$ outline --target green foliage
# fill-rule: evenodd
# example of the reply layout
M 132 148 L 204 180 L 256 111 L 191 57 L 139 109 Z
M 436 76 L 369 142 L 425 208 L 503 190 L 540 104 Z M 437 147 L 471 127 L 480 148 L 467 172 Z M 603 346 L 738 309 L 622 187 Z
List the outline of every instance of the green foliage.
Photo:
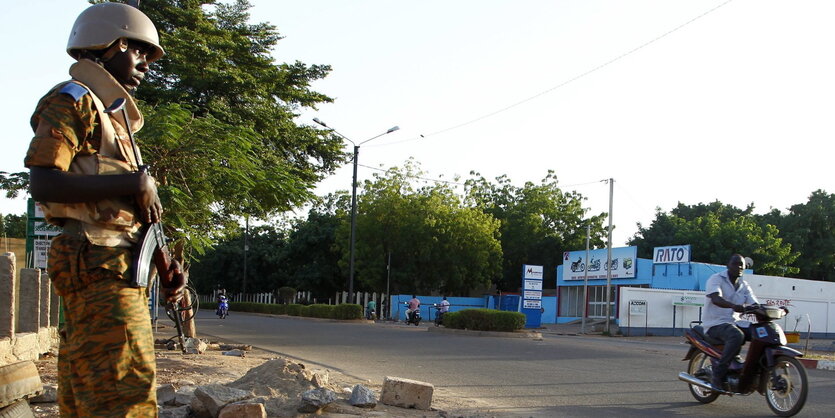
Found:
M 485 286 L 498 277 L 502 250 L 498 240 L 498 223 L 490 216 L 477 209 L 464 206 L 459 197 L 443 182 L 416 189 L 411 185 L 412 179 L 420 174 L 414 163 L 410 162 L 403 168 L 393 168 L 382 174 L 375 174 L 373 180 L 366 181 L 359 199 L 356 226 L 356 286 L 358 290 L 377 291 L 386 289 L 388 255 L 391 254 L 392 267 L 390 273 L 392 293 L 424 293 L 438 290 L 445 293 L 463 293 L 480 286 Z M 347 271 L 349 257 L 350 217 L 345 214 L 337 231 L 335 243 L 341 254 L 341 266 Z
M 286 314 L 292 316 L 301 316 L 302 312 L 302 310 L 304 307 L 303 305 L 295 304 L 288 304 L 286 310 Z
M 797 273 L 798 269 L 792 265 L 799 255 L 790 244 L 783 242 L 776 227 L 769 224 L 762 225 L 752 213 L 753 205 L 744 210 L 728 205 L 724 205 L 717 201 L 708 205 L 700 204 L 693 206 L 687 206 L 680 203 L 670 214 L 657 211 L 656 218 L 648 228 L 639 227 L 639 231 L 630 239 L 629 244 L 638 246 L 638 257 L 651 258 L 653 247 L 688 244 L 692 245 L 691 258 L 695 261 L 713 263 L 722 265 L 726 264 L 731 254 L 737 253 L 751 257 L 755 262 L 755 271 L 761 274 L 784 276 Z
M 354 319 L 363 319 L 363 310 L 361 305 L 357 304 L 340 304 L 335 306 L 333 314 L 333 319 L 341 319 L 345 320 Z
M 9 214 L 5 215 L 0 215 L 0 237 L 13 238 L 26 238 L 27 218 L 26 214 L 18 215 Z
M 470 173 L 476 177 L 467 181 L 467 199 L 470 204 L 499 221 L 501 246 L 503 254 L 501 279 L 497 284 L 499 289 L 514 291 L 519 287 L 521 271 L 524 264 L 544 265 L 544 283 L 556 285 L 556 266 L 562 264 L 562 252 L 585 247 L 587 224 L 591 227 L 591 247 L 600 247 L 604 245 L 606 234 L 603 224 L 605 213 L 586 218 L 588 209 L 581 207 L 585 198 L 575 192 L 563 192 L 558 186 L 558 179 L 552 170 L 538 185 L 527 181 L 522 187 L 514 186 L 506 175 L 497 177 L 495 184 L 476 173 Z
M 234 293 L 243 292 L 244 252 L 244 237 L 243 230 L 229 235 L 208 251 L 191 265 L 190 279 L 200 293 L 211 293 L 213 289 L 222 288 Z M 269 225 L 251 228 L 246 239 L 248 247 L 246 254 L 247 285 L 246 292 L 272 292 L 286 283 L 280 257 L 282 249 L 286 242 L 286 236 L 283 231 Z
M 279 299 L 285 303 L 292 303 L 293 299 L 297 292 L 294 288 L 287 286 L 282 287 L 278 288 L 278 293 Z
M 29 178 L 29 172 L 8 173 L 4 171 L 0 171 L 0 190 L 5 190 L 6 192 L 5 197 L 11 199 L 17 198 L 21 192 L 28 192 Z
M 497 331 L 510 332 L 523 329 L 526 321 L 526 316 L 520 312 L 500 311 L 496 310 L 479 308 L 480 309 L 466 309 L 456 312 L 449 312 L 444 314 L 443 325 L 449 328 L 474 330 L 489 331 Z
M 789 274 L 790 276 L 816 280 L 835 281 L 835 195 L 827 193 L 822 190 L 816 190 L 809 197 L 806 203 L 793 205 L 785 215 L 775 210 L 760 217 L 760 224 L 773 225 L 779 229 L 781 237 L 795 250 L 799 251 L 799 256 L 793 264 L 799 271 Z
M 297 207 L 313 198 L 311 191 L 319 181 L 345 159 L 341 139 L 330 133 L 295 122 L 300 113 L 333 100 L 311 89 L 311 83 L 325 77 L 331 69 L 326 65 L 307 65 L 298 61 L 290 64 L 275 64 L 272 53 L 281 37 L 275 27 L 266 23 L 249 23 L 249 2 L 242 0 L 223 2 L 212 0 L 144 0 L 140 7 L 157 26 L 166 55 L 153 64 L 137 94 L 145 119 L 145 128 L 136 135 L 154 175 L 160 183 L 168 235 L 184 241 L 200 255 L 244 215 L 266 220 L 275 214 Z M 23 179 L 2 176 L 3 184 L 8 192 Z
M 315 304 L 310 305 L 288 304 L 268 304 L 248 302 L 233 302 L 229 304 L 229 311 L 246 312 L 318 318 L 349 320 L 362 319 L 362 306 L 355 304 L 343 304 L 337 305 Z M 202 308 L 214 310 L 217 309 L 217 303 L 211 302 L 202 303 Z
M 344 274 L 339 265 L 340 254 L 335 250 L 335 232 L 342 219 L 334 213 L 337 205 L 347 206 L 347 200 L 345 195 L 331 195 L 325 198 L 309 211 L 306 219 L 297 221 L 289 232 L 287 245 L 283 247 L 280 256 L 282 270 L 286 272 L 286 283 L 302 291 L 311 291 L 314 297 L 330 297 L 336 292 L 345 288 L 347 274 Z

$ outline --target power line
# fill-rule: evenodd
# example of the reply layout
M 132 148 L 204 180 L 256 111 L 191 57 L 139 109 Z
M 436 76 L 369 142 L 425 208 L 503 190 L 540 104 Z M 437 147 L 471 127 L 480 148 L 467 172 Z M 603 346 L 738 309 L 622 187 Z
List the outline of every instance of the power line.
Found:
M 398 141 L 376 144 L 376 146 L 388 146 L 436 135 L 460 128 L 483 120 L 504 112 L 533 100 L 581 79 L 606 67 L 670 35 L 726 5 L 734 0 L 728 0 L 714 7 L 660 35 L 611 59 L 565 81 L 555 86 L 542 91 L 532 96 L 526 98 L 494 111 L 456 125 L 449 127 L 427 134 L 421 134 L 420 136 Z

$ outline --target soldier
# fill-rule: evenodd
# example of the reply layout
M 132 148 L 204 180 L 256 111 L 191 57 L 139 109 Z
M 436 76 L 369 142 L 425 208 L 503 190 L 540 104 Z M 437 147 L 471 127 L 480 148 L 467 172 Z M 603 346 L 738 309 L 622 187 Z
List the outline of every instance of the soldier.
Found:
M 40 100 L 30 122 L 34 132 L 24 163 L 30 170 L 30 194 L 40 203 L 49 222 L 63 227 L 63 234 L 53 239 L 49 253 L 48 272 L 58 295 L 62 296 L 65 324 L 62 330 L 58 364 L 58 401 L 62 417 L 103 417 L 108 416 L 155 417 L 157 413 L 154 348 L 146 289 L 130 286 L 133 249 L 141 222 L 159 222 L 162 212 L 154 179 L 137 168 L 126 129 L 140 130 L 143 118 L 129 92 L 139 86 L 152 63 L 163 55 L 156 29 L 150 19 L 136 8 L 118 3 L 103 3 L 89 7 L 78 16 L 70 35 L 66 51 L 77 61 L 69 68 L 72 80 L 58 84 Z M 125 98 L 131 126 L 126 126 L 123 118 L 103 113 L 104 108 L 118 98 Z M 173 262 L 174 284 L 165 292 L 169 300 L 176 300 L 182 292 L 184 281 L 179 264 Z

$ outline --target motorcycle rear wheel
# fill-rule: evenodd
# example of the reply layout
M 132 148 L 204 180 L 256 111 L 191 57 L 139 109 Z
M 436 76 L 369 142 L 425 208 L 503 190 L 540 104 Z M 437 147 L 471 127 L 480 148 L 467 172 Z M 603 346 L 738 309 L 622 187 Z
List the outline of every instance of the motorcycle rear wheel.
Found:
M 689 374 L 705 381 L 710 382 L 712 375 L 712 367 L 710 357 L 702 352 L 696 352 L 689 362 L 688 371 Z M 712 402 L 718 398 L 720 393 L 695 385 L 690 384 L 689 389 L 691 393 L 697 401 L 707 404 Z
M 776 415 L 786 417 L 792 416 L 798 413 L 804 406 L 808 393 L 808 378 L 804 367 L 802 363 L 794 357 L 784 356 L 777 356 L 773 370 L 777 375 L 776 381 L 772 378 L 771 369 L 769 372 L 768 383 L 765 396 L 770 408 Z

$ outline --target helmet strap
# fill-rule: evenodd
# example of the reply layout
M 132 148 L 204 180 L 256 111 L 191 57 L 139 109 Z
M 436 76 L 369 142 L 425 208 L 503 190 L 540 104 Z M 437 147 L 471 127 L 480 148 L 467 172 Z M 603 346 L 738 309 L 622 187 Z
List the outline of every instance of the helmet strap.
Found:
M 111 44 L 111 45 L 100 58 L 99 61 L 105 63 L 109 61 L 116 55 L 121 52 L 122 53 L 126 52 L 128 48 L 128 40 L 125 38 L 120 38 Z

